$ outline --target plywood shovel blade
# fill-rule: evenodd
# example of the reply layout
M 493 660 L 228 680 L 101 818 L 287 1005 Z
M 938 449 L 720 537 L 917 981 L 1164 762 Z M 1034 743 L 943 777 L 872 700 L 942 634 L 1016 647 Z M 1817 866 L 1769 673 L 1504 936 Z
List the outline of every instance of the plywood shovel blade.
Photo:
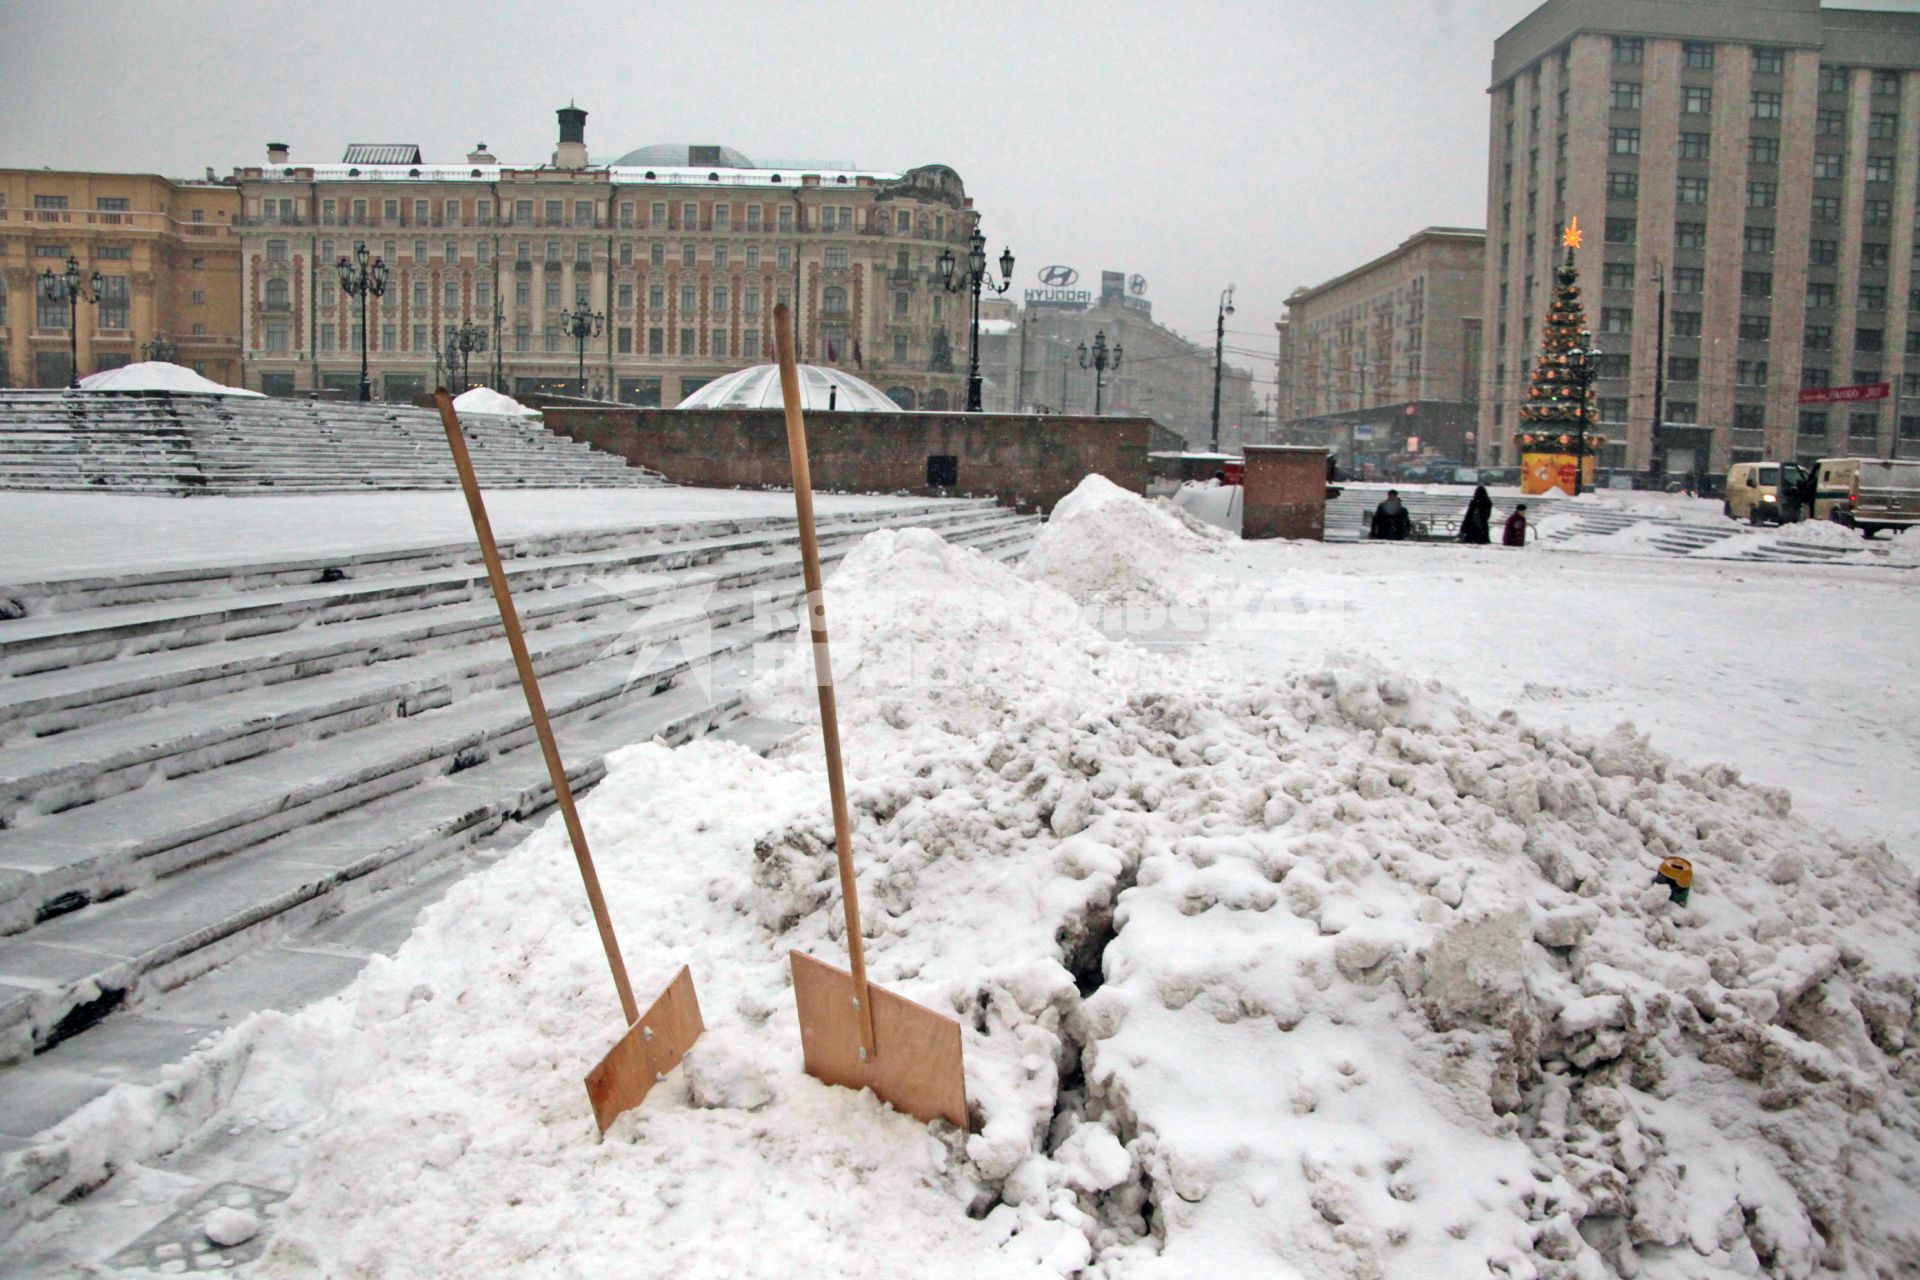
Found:
M 664 1080 L 705 1028 L 689 968 L 683 966 L 674 980 L 584 1080 L 600 1132 L 604 1134 L 621 1113 L 640 1104 L 656 1082 Z
M 894 1108 L 925 1122 L 943 1118 L 965 1131 L 969 1126 L 965 1095 L 961 1027 L 956 1020 L 869 983 L 867 987 L 877 1052 L 864 1057 L 853 975 L 795 950 L 790 955 L 806 1072 L 824 1082 L 854 1089 L 867 1088 Z

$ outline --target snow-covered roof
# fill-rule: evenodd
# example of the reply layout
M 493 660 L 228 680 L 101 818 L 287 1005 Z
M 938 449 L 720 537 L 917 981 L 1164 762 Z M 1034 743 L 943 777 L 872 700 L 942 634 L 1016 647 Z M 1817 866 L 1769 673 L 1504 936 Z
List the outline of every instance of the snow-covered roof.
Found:
M 802 174 L 818 176 L 825 187 L 852 186 L 862 179 L 884 182 L 896 181 L 903 175 L 890 171 L 731 167 L 643 166 L 617 164 L 601 169 L 611 181 L 624 184 L 766 186 L 800 186 Z M 541 166 L 490 164 L 342 164 L 303 166 L 316 182 L 368 181 L 377 182 L 499 182 L 506 171 L 524 172 Z M 264 169 L 261 180 L 295 180 L 296 169 L 291 166 Z
M 982 318 L 979 322 L 979 330 L 982 335 L 989 336 L 1005 336 L 1014 333 L 1018 327 L 1017 322 L 1008 319 L 990 318 Z
M 872 384 L 843 370 L 801 364 L 798 371 L 804 411 L 827 411 L 830 401 L 834 410 L 851 412 L 901 413 L 901 407 Z M 710 382 L 676 405 L 680 409 L 783 408 L 778 366 L 764 363 L 736 371 Z
M 695 144 L 675 143 L 647 145 L 628 152 L 612 163 L 618 166 L 639 167 L 683 167 L 691 165 L 690 154 Z M 753 162 L 740 151 L 720 145 L 717 150 L 720 161 L 733 168 L 753 168 Z
M 417 144 L 349 144 L 343 156 L 343 164 L 381 164 L 418 165 L 421 160 L 421 151 Z
M 134 363 L 93 374 L 81 379 L 80 390 L 103 392 L 159 391 L 253 397 L 260 397 L 260 392 L 226 386 L 208 379 L 188 368 L 162 360 Z

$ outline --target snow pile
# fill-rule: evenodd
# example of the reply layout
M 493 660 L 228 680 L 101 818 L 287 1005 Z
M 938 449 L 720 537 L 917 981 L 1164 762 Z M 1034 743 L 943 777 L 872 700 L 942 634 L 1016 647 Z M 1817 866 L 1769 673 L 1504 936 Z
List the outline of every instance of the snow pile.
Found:
M 484 386 L 476 386 L 462 393 L 453 400 L 455 411 L 461 414 L 478 414 L 521 417 L 540 417 L 539 411 L 528 408 L 508 395 Z
M 183 1109 L 219 1096 L 213 1126 L 278 1125 L 301 1172 L 260 1267 L 268 1275 L 620 1274 L 644 1247 L 649 1272 L 706 1276 L 1509 1277 L 1901 1276 L 1920 1265 L 1920 1130 L 1915 885 L 1881 846 L 1838 843 L 1794 816 L 1786 794 L 1665 759 L 1628 728 L 1597 738 L 1534 729 L 1368 664 L 1208 690 L 1128 655 L 1071 614 L 1067 596 L 921 530 L 870 535 L 827 586 L 872 979 L 963 1022 L 973 1133 L 926 1127 L 803 1076 L 785 957 L 790 947 L 843 963 L 844 943 L 817 735 L 771 761 L 715 742 L 623 751 L 582 808 L 641 999 L 690 963 L 709 1029 L 676 1073 L 596 1144 L 580 1079 L 621 1029 L 596 937 L 557 822 L 450 893 L 393 961 L 378 961 L 341 997 L 294 1016 L 260 1015 L 230 1036 L 219 1088 L 173 1087 Z M 104 1099 L 68 1126 L 73 1161 L 43 1193 L 49 1203 L 157 1140 L 170 1104 L 157 1093 Z M 767 685 L 774 709 L 812 718 L 807 667 L 789 650 Z M 1659 858 L 1679 855 L 1699 871 L 1688 908 L 1649 882 Z
M 1831 548 L 1852 552 L 1862 550 L 1863 538 L 1858 531 L 1831 521 L 1821 520 L 1805 520 L 1778 528 L 1774 540 L 1782 544 Z
M 1165 501 L 1150 502 L 1097 474 L 1091 474 L 1056 504 L 1024 564 L 1027 577 L 1054 585 L 1085 604 L 1143 600 L 1171 603 L 1204 599 L 1209 587 L 1195 558 L 1217 550 L 1228 536 Z
M 1894 533 L 1887 541 L 1887 546 L 1872 545 L 1870 550 L 1880 562 L 1903 567 L 1920 567 L 1920 526 Z
M 133 363 L 90 375 L 80 380 L 80 389 L 88 391 L 117 392 L 165 391 L 170 392 L 255 397 L 262 396 L 260 392 L 226 386 L 206 378 L 189 368 L 163 361 Z
M 1244 513 L 1244 485 L 1224 485 L 1218 481 L 1210 480 L 1202 482 L 1184 482 L 1168 500 L 1172 508 L 1201 523 L 1237 536 L 1241 532 Z

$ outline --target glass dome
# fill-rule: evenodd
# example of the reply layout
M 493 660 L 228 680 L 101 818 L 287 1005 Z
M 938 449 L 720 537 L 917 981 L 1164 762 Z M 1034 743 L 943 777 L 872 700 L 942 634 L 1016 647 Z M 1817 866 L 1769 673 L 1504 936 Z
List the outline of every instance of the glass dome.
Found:
M 804 411 L 826 411 L 830 406 L 839 412 L 902 413 L 900 406 L 878 388 L 845 370 L 801 364 L 797 370 Z M 783 409 L 778 366 L 764 363 L 736 371 L 710 382 L 675 406 L 680 409 Z
M 618 167 L 656 168 L 717 167 L 710 162 L 703 162 L 697 166 L 690 159 L 690 144 L 671 143 L 649 145 L 627 152 L 612 163 Z M 753 168 L 753 164 L 745 155 L 730 147 L 719 146 L 718 168 Z

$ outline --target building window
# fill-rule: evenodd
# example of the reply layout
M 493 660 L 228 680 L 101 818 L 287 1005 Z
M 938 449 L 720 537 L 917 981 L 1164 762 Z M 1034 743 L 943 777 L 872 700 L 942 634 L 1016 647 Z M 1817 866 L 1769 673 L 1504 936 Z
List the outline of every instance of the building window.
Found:
M 1683 66 L 1689 70 L 1712 70 L 1714 66 L 1714 46 L 1708 43 L 1696 42 L 1688 42 L 1683 45 Z
M 1771 47 L 1755 47 L 1753 51 L 1752 70 L 1757 74 L 1777 75 L 1784 72 L 1785 53 L 1783 49 Z
M 697 267 L 697 245 L 690 243 L 682 245 L 681 262 L 682 268 L 691 269 Z
M 648 287 L 648 310 L 653 311 L 659 311 L 665 308 L 665 286 L 655 284 Z
M 680 289 L 679 310 L 683 316 L 692 314 L 697 309 L 697 291 L 696 286 L 689 284 L 683 284 Z
M 1839 220 L 1841 212 L 1841 202 L 1839 197 L 1826 195 L 1814 195 L 1811 201 L 1811 218 L 1817 222 L 1834 222 Z
M 829 317 L 845 317 L 848 312 L 847 295 L 846 290 L 837 286 L 831 286 L 822 292 L 822 315 Z
M 1666 420 L 1670 423 L 1686 425 L 1696 424 L 1698 416 L 1698 407 L 1697 402 L 1677 400 L 1669 400 L 1666 406 Z
M 1736 364 L 1736 375 L 1735 380 L 1737 385 L 1764 388 L 1768 380 L 1768 362 L 1764 360 L 1738 360 Z
M 696 203 L 682 203 L 680 216 L 682 229 L 697 229 L 699 224 L 698 207 Z M 691 354 L 689 350 L 681 354 Z
M 559 280 L 550 278 L 544 283 L 543 303 L 545 308 L 550 309 L 561 307 L 561 284 Z
M 634 286 L 630 283 L 623 283 L 618 286 L 618 307 L 623 310 L 630 310 L 634 304 Z
M 762 230 L 763 207 L 758 204 L 751 204 L 746 207 L 745 214 L 745 229 L 750 232 L 757 232 Z
M 697 354 L 696 345 L 696 330 L 691 327 L 681 327 L 678 334 L 679 342 L 678 355 L 689 356 Z
M 1733 426 L 1735 430 L 1751 431 L 1764 429 L 1765 421 L 1764 406 L 1749 404 L 1736 404 L 1734 408 Z
M 830 270 L 847 268 L 849 264 L 848 250 L 844 248 L 828 248 L 825 252 L 825 267 Z
M 1644 40 L 1639 37 L 1625 37 L 1615 36 L 1612 42 L 1613 61 L 1617 64 L 1626 65 L 1638 65 L 1644 62 Z
M 716 286 L 712 289 L 711 302 L 712 312 L 717 314 L 726 312 L 730 305 L 730 293 L 728 288 L 724 286 Z
M 1755 341 L 1764 341 L 1770 337 L 1770 314 L 1743 314 L 1740 318 L 1739 335 L 1742 340 Z
M 1670 328 L 1673 335 L 1679 337 L 1696 337 L 1700 335 L 1702 323 L 1702 313 L 1698 311 L 1673 311 L 1670 317 Z
M 1682 89 L 1681 113 L 1692 115 L 1710 115 L 1712 108 L 1712 92 L 1710 88 L 1702 86 L 1692 86 Z
M 483 313 L 488 311 L 492 304 L 492 288 L 490 282 L 480 281 L 474 285 L 474 306 Z
M 1820 68 L 1818 89 L 1822 93 L 1846 94 L 1849 88 L 1849 69 L 1841 66 L 1824 65 Z
M 1880 352 L 1884 350 L 1884 330 L 1876 328 L 1856 329 L 1854 348 L 1856 352 Z
M 661 355 L 665 354 L 664 339 L 664 329 L 657 327 L 648 329 L 648 355 Z
M 1900 85 L 1900 71 L 1885 69 L 1873 71 L 1872 91 L 1876 94 L 1893 94 L 1898 93 Z
M 1846 131 L 1846 114 L 1843 110 L 1821 109 L 1816 114 L 1816 134 L 1820 136 L 1837 137 L 1845 136 Z
M 515 283 L 515 306 L 525 308 L 531 306 L 531 285 L 529 281 L 522 280 Z
M 1708 192 L 1708 181 L 1705 177 L 1691 176 L 1682 176 L 1677 179 L 1676 188 L 1676 201 L 1680 204 L 1696 204 L 1703 205 L 1707 202 Z
M 1803 327 L 1803 349 L 1808 350 L 1830 350 L 1832 345 L 1832 326 L 1816 325 L 1808 325 Z
M 1687 382 L 1699 381 L 1699 359 L 1695 357 L 1673 356 L 1668 359 L 1667 377 L 1670 381 Z
M 1775 207 L 1777 196 L 1777 184 L 1770 182 L 1748 182 L 1746 189 L 1746 203 L 1748 208 L 1757 209 L 1769 209 Z
M 633 243 L 629 241 L 622 241 L 619 247 L 619 261 L 621 266 L 631 266 L 633 262 Z
M 1603 274 L 1603 285 L 1608 290 L 1631 290 L 1634 286 L 1635 269 L 1633 263 L 1605 263 Z
M 1860 310 L 1871 311 L 1884 311 L 1886 304 L 1886 289 L 1884 285 L 1864 284 L 1859 287 L 1858 304 Z
M 1695 296 L 1704 292 L 1704 269 L 1696 267 L 1675 267 L 1672 272 L 1672 284 L 1674 294 L 1684 296 Z
M 1601 332 L 1613 334 L 1627 334 L 1632 332 L 1632 310 L 1628 308 L 1607 307 L 1602 309 L 1601 324 Z
M 749 245 L 745 251 L 745 267 L 749 270 L 758 270 L 760 266 L 760 248 L 756 245 Z M 755 209 L 759 206 L 749 206 Z
M 743 290 L 742 303 L 743 314 L 748 317 L 759 317 L 761 309 L 761 290 L 757 287 L 748 287 Z
M 549 263 L 558 264 L 561 260 L 561 243 L 556 240 L 548 240 L 545 245 L 545 260 Z
M 1892 203 L 1890 199 L 1875 199 L 1871 198 L 1864 201 L 1862 207 L 1863 225 L 1873 227 L 1884 227 L 1891 225 Z
M 1611 85 L 1611 106 L 1616 109 L 1640 109 L 1642 105 L 1642 84 L 1638 81 L 1613 81 Z
M 617 354 L 625 355 L 632 354 L 633 346 L 633 329 L 629 327 L 618 327 L 616 334 L 616 346 Z
M 1823 447 L 1827 433 L 1828 417 L 1826 410 L 1801 410 L 1798 417 L 1797 432 L 1801 438 L 1816 441 Z
M 1675 224 L 1675 248 L 1686 249 L 1703 249 L 1706 244 L 1706 224 L 1698 222 L 1680 222 Z
M 1890 182 L 1894 179 L 1895 163 L 1894 157 L 1889 155 L 1871 155 L 1866 158 L 1866 177 L 1868 181 Z
M 1745 252 L 1752 254 L 1773 254 L 1775 247 L 1775 231 L 1773 227 L 1750 226 L 1745 229 L 1744 238 Z
M 728 268 L 729 254 L 729 246 L 722 244 L 714 245 L 712 250 L 713 258 L 713 266 L 716 271 L 723 271 Z
M 1631 374 L 1630 356 L 1620 353 L 1603 353 L 1596 359 L 1596 377 L 1604 379 L 1624 379 Z
M 1877 242 L 1863 242 L 1860 248 L 1860 264 L 1862 268 L 1872 270 L 1886 270 L 1889 265 L 1889 245 Z
M 1897 134 L 1898 116 L 1892 113 L 1876 112 L 1869 115 L 1868 138 L 1876 140 L 1896 140 Z
M 450 313 L 459 310 L 461 290 L 459 282 L 454 280 L 448 280 L 443 283 L 443 309 Z
M 1750 116 L 1754 119 L 1782 119 L 1783 96 L 1780 92 L 1767 91 L 1753 91 L 1750 100 Z
M 1755 135 L 1749 139 L 1749 164 L 1777 164 L 1779 159 L 1780 141 L 1778 137 L 1763 135 Z
M 1636 172 L 1616 172 L 1608 172 L 1607 185 L 1607 194 L 1609 199 L 1624 200 L 1635 200 L 1638 194 L 1638 176 Z
M 592 245 L 588 242 L 583 240 L 576 243 L 576 266 L 589 266 L 592 258 Z
M 656 268 L 664 266 L 665 258 L 665 246 L 661 243 L 655 242 L 649 246 L 649 265 Z
M 725 231 L 730 230 L 732 225 L 731 204 L 720 203 L 715 205 L 714 209 L 713 224 L 715 230 Z
M 777 268 L 783 272 L 792 269 L 792 247 L 783 245 L 777 249 Z
M 1816 152 L 1813 163 L 1813 177 L 1817 179 L 1841 179 L 1844 174 L 1844 155 L 1838 152 Z
M 574 205 L 574 226 L 579 227 L 591 227 L 595 225 L 595 209 L 594 202 L 589 200 L 575 200 Z
M 710 354 L 715 357 L 728 357 L 732 354 L 729 349 L 729 330 L 717 328 L 711 331 L 710 340 Z
M 1609 149 L 1614 154 L 1638 154 L 1640 149 L 1640 130 L 1636 128 L 1627 128 L 1618 127 L 1609 129 Z
M 415 311 L 425 310 L 428 304 L 428 282 L 423 278 L 412 281 L 411 299 L 412 307 Z
M 1636 239 L 1636 220 L 1632 218 L 1608 217 L 1605 223 L 1604 239 L 1607 243 L 1632 244 Z
M 1831 384 L 1830 369 L 1824 367 L 1804 366 L 1802 372 L 1802 386 L 1806 388 L 1824 388 Z
M 1830 282 L 1809 282 L 1807 294 L 1807 303 L 1808 307 L 1832 308 L 1836 303 L 1836 286 Z

